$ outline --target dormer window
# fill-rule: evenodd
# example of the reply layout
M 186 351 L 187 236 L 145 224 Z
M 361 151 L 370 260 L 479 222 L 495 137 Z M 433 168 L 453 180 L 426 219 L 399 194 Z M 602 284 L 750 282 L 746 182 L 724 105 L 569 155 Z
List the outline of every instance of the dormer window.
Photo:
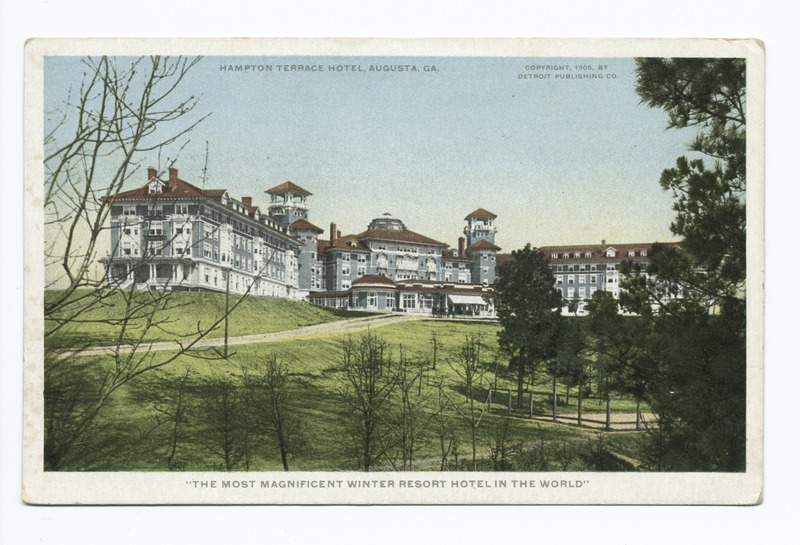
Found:
M 635 251 L 633 250 L 629 250 L 628 253 L 628 257 L 635 257 Z
M 641 250 L 640 254 L 642 257 L 646 257 L 647 255 L 647 250 Z
M 557 252 L 553 252 L 552 254 L 551 252 L 551 259 L 558 259 L 558 254 Z
M 148 193 L 151 195 L 162 194 L 162 188 L 163 184 L 157 179 L 152 179 L 148 184 Z
M 606 252 L 606 256 L 612 258 L 616 257 L 616 251 L 612 249 L 608 249 Z

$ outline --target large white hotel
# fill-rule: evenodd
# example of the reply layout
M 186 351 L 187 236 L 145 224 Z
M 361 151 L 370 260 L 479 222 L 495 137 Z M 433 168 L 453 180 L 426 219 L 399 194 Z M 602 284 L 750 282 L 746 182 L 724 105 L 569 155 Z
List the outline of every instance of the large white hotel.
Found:
M 411 230 L 401 220 L 387 213 L 375 217 L 362 233 L 343 235 L 332 222 L 327 231 L 309 222 L 308 191 L 289 181 L 264 191 L 270 197 L 265 212 L 248 197 L 235 200 L 223 189 L 202 189 L 179 178 L 177 169 L 170 168 L 164 180 L 150 167 L 144 186 L 114 196 L 111 208 L 111 252 L 105 259 L 108 284 L 145 290 L 214 291 L 298 299 L 336 308 L 484 317 L 494 317 L 494 287 L 498 266 L 512 258 L 495 244 L 497 215 L 481 208 L 466 214 L 463 233 L 454 247 Z M 549 261 L 564 301 L 575 301 L 581 309 L 598 289 L 619 295 L 619 263 L 633 259 L 646 269 L 652 244 L 603 244 L 538 248 Z

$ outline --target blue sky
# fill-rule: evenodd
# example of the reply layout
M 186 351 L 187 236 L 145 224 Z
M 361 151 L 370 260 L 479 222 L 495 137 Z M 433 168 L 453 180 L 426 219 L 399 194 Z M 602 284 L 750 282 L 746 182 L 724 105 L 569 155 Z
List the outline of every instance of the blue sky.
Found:
M 628 58 L 420 57 L 205 57 L 182 83 L 182 94 L 200 96 L 197 113 L 212 115 L 193 131 L 176 164 L 183 179 L 200 185 L 207 141 L 210 155 L 207 188 L 228 188 L 233 197 L 252 196 L 256 205 L 269 202 L 263 191 L 288 179 L 312 192 L 310 221 L 325 229 L 333 220 L 344 233 L 363 231 L 372 218 L 388 211 L 404 221 L 407 227 L 455 246 L 467 213 L 481 206 L 497 214 L 498 244 L 508 252 L 529 242 L 536 246 L 609 242 L 674 241 L 670 230 L 672 197 L 658 185 L 660 173 L 685 152 L 692 133 L 666 129 L 666 114 L 641 105 L 635 92 L 634 61 Z M 45 65 L 45 109 L 57 111 L 67 89 L 79 87 L 82 71 L 76 58 L 50 58 Z M 219 67 L 241 64 L 272 66 L 272 71 L 230 72 Z M 278 71 L 278 65 L 322 65 L 320 72 Z M 415 66 L 418 71 L 374 72 L 370 66 Z M 602 74 L 603 79 L 555 79 L 563 75 Z M 356 65 L 364 71 L 331 71 L 334 65 Z M 155 156 L 142 159 L 143 166 L 166 166 Z M 549 65 L 570 66 L 565 70 L 529 68 Z M 521 79 L 521 75 L 541 75 L 548 79 Z

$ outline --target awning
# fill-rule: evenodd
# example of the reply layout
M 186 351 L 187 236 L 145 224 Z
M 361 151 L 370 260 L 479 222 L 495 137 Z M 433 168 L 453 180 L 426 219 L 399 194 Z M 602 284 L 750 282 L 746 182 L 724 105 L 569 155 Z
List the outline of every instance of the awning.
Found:
M 482 296 L 476 295 L 458 295 L 454 294 L 452 295 L 448 295 L 448 299 L 451 304 L 458 305 L 474 305 L 487 306 L 487 302 L 483 298 Z

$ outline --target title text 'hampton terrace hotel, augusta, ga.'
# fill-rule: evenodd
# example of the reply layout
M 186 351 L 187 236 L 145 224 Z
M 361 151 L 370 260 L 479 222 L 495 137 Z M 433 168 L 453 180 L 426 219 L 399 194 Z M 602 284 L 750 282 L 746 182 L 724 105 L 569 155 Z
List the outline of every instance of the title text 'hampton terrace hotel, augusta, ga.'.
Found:
M 498 267 L 512 257 L 495 244 L 497 215 L 481 208 L 466 214 L 464 231 L 455 248 L 408 229 L 402 221 L 388 213 L 375 217 L 362 233 L 343 235 L 332 222 L 326 239 L 320 238 L 326 232 L 309 221 L 307 199 L 313 194 L 289 181 L 267 190 L 270 200 L 265 214 L 248 196 L 235 201 L 225 189 L 202 189 L 181 179 L 176 168 L 170 168 L 166 180 L 160 179 L 155 168 L 149 168 L 144 186 L 114 196 L 111 209 L 111 254 L 104 258 L 109 284 L 146 290 L 213 291 L 299 299 L 323 306 L 361 310 L 413 312 L 444 316 L 494 317 L 494 286 Z M 597 290 L 606 290 L 617 296 L 619 292 L 619 262 L 633 259 L 646 269 L 650 244 L 603 244 L 595 245 L 538 248 L 548 258 L 564 301 L 575 301 L 581 309 Z

